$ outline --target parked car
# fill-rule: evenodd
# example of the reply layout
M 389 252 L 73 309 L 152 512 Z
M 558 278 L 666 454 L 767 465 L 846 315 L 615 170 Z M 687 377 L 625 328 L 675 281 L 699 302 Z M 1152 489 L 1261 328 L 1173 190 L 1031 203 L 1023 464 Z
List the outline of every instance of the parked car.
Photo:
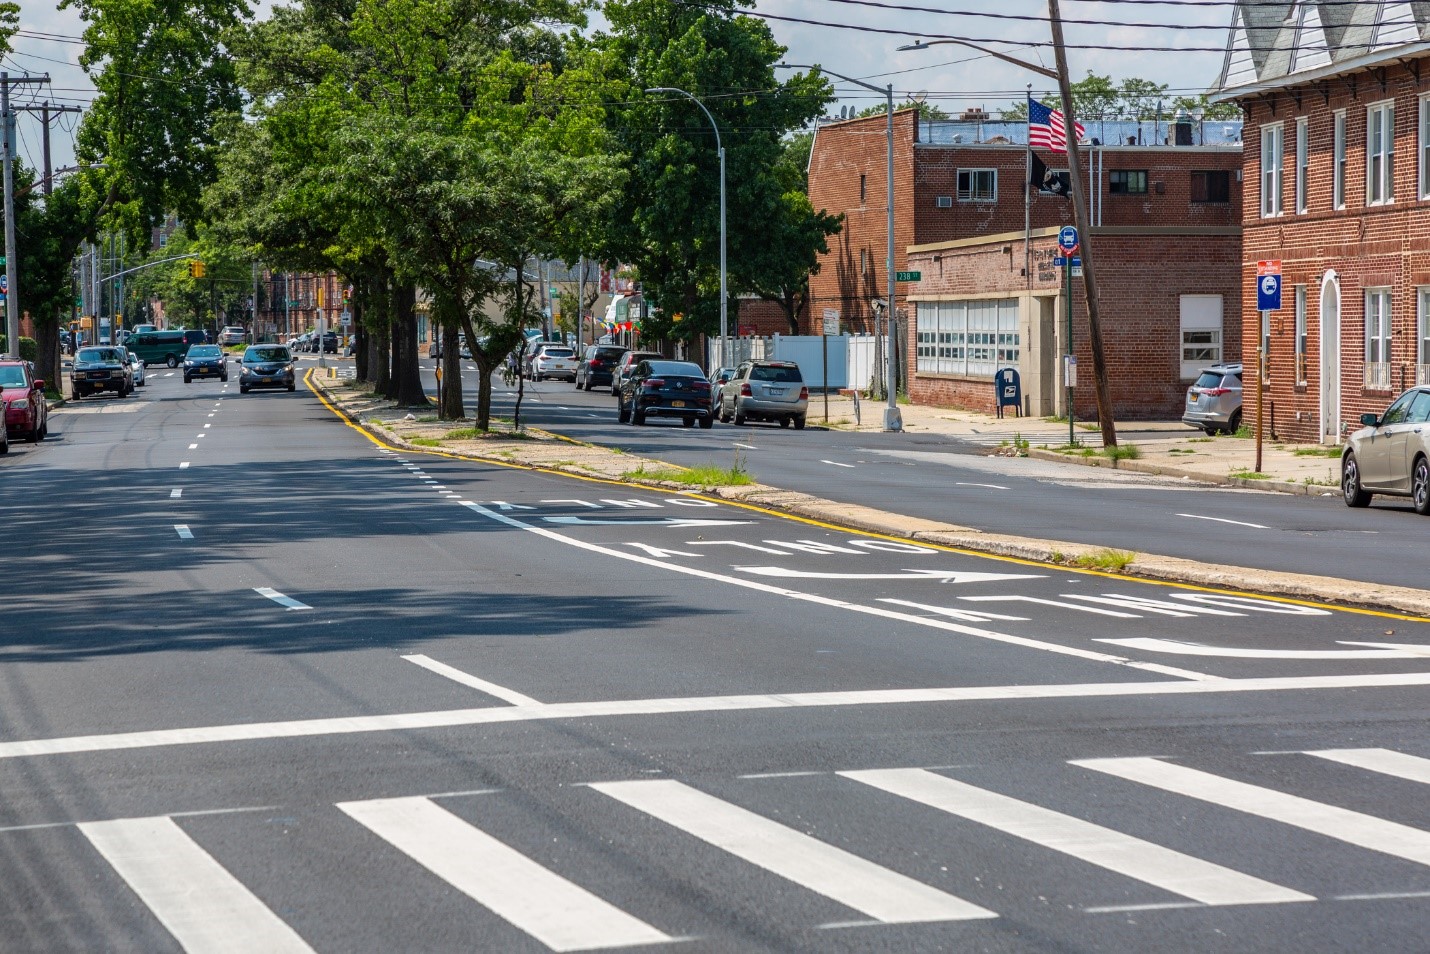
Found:
M 576 388 L 590 391 L 595 385 L 611 384 L 616 364 L 627 349 L 619 346 L 607 345 L 591 345 L 586 348 L 579 363 L 573 381 Z
M 535 364 L 537 357 L 547 350 L 553 348 L 570 350 L 562 343 L 528 339 L 525 351 L 522 356 L 522 376 L 530 379 L 534 375 Z
M 195 329 L 165 329 L 149 331 L 137 331 L 129 337 L 126 347 L 137 355 L 146 364 L 161 363 L 170 368 L 176 368 L 191 345 L 205 343 L 205 332 Z
M 48 407 L 44 392 L 44 380 L 35 378 L 33 363 L 17 359 L 0 360 L 0 408 L 3 414 L 4 446 L 8 449 L 9 435 L 13 434 L 35 444 L 47 436 L 47 421 Z
M 226 326 L 219 332 L 217 344 L 225 346 L 243 344 L 247 336 L 245 329 L 240 326 Z
M 103 391 L 114 391 L 119 398 L 127 397 L 132 389 L 132 377 L 127 365 L 124 349 L 111 346 L 94 346 L 79 349 L 74 358 L 72 373 L 72 396 L 77 399 Z
M 1341 483 L 1344 502 L 1351 507 L 1367 507 L 1373 494 L 1410 497 L 1417 514 L 1430 515 L 1430 386 L 1417 386 L 1400 395 L 1381 416 L 1371 413 L 1362 414 L 1360 420 L 1363 427 L 1350 435 L 1342 452 Z
M 1242 414 L 1243 365 L 1238 363 L 1215 365 L 1201 370 L 1196 381 L 1188 388 L 1186 405 L 1182 419 L 1183 423 L 1200 429 L 1208 434 L 1233 433 L 1241 426 Z
M 718 407 L 721 420 L 743 426 L 748 420 L 777 421 L 782 428 L 793 424 L 796 429 L 804 429 L 806 422 L 808 391 L 797 363 L 788 361 L 753 360 L 742 363 L 721 390 L 721 398 Z
M 625 352 L 619 359 L 613 371 L 612 394 L 619 397 L 624 376 L 634 365 L 643 360 L 664 360 L 664 356 L 657 352 L 631 350 Z
M 563 378 L 575 382 L 578 363 L 573 349 L 566 347 L 545 347 L 534 357 L 532 368 L 532 381 L 541 381 L 547 378 Z
M 338 334 L 334 331 L 327 331 L 322 335 L 321 344 L 321 352 L 326 353 L 338 354 Z M 314 350 L 317 350 L 316 338 L 315 340 Z
M 228 381 L 227 356 L 219 345 L 192 345 L 184 358 L 184 382 L 190 384 L 195 377 L 216 377 L 223 381 Z
M 620 396 L 618 418 L 620 422 L 643 426 L 648 416 L 669 416 L 682 418 L 685 427 L 692 427 L 698 422 L 702 428 L 712 428 L 714 421 L 714 409 L 711 402 L 711 387 L 702 370 L 695 363 L 661 359 L 639 361 L 624 379 Z
M 722 388 L 733 376 L 736 369 L 732 367 L 722 367 L 711 370 L 709 378 L 712 388 L 712 399 L 717 407 L 719 406 Z
M 289 393 L 296 390 L 296 380 L 292 354 L 284 345 L 266 344 L 250 346 L 245 350 L 240 363 L 240 393 L 246 393 L 253 388 L 285 388 Z
M 126 349 L 126 362 L 130 370 L 132 379 L 135 387 L 143 387 L 146 383 L 146 368 L 144 362 L 140 359 L 136 353 L 131 350 Z

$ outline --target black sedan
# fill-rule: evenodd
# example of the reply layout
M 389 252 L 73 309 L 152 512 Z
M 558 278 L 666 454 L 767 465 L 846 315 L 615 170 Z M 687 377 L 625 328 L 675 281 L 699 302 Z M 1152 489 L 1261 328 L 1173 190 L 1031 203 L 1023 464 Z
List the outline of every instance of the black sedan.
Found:
M 280 345 L 257 345 L 246 348 L 240 363 L 240 392 L 245 393 L 254 388 L 283 388 L 291 392 L 296 388 L 295 374 L 292 355 L 287 347 Z
M 648 416 L 680 417 L 686 427 L 693 427 L 698 420 L 702 428 L 712 428 L 714 420 L 710 383 L 699 367 L 691 362 L 646 359 L 637 363 L 624 378 L 619 397 L 619 422 L 643 425 Z
M 192 345 L 186 354 L 183 365 L 184 379 L 185 383 L 191 383 L 195 377 L 213 377 L 225 381 L 229 380 L 226 355 L 222 348 L 216 345 Z
M 120 346 L 80 347 L 74 358 L 72 376 L 72 394 L 76 399 L 106 390 L 115 392 L 118 397 L 126 397 L 131 391 L 133 386 L 125 349 Z

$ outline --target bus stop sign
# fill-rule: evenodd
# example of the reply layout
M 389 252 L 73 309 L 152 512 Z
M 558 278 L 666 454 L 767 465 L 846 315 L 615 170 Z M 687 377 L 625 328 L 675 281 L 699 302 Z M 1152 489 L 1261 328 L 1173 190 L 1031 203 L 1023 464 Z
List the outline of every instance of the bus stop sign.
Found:
M 1259 261 L 1257 267 L 1257 307 L 1259 311 L 1279 310 L 1281 306 L 1281 260 L 1271 260 L 1269 261 Z

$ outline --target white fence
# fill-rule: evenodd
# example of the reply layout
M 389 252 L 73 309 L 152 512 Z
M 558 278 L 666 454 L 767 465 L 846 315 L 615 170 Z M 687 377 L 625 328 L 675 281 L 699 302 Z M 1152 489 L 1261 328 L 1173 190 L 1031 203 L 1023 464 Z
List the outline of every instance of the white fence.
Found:
M 799 366 L 806 385 L 815 390 L 851 388 L 865 390 L 869 388 L 875 373 L 875 338 L 871 335 L 807 336 L 776 335 L 767 338 L 755 337 L 731 338 L 730 360 L 721 360 L 721 341 L 717 338 L 710 339 L 710 367 L 733 367 L 745 360 L 759 359 L 795 361 Z M 828 380 L 825 379 L 825 345 L 828 349 Z

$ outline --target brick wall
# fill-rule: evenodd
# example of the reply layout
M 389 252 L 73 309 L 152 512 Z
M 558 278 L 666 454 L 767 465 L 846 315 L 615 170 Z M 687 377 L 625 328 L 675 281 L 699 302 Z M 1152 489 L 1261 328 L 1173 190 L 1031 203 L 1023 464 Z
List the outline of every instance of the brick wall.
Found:
M 1322 438 L 1321 312 L 1323 279 L 1332 270 L 1340 281 L 1339 362 L 1334 371 L 1340 399 L 1339 415 L 1328 430 L 1343 422 L 1354 428 L 1361 412 L 1382 410 L 1397 393 L 1416 382 L 1418 341 L 1417 290 L 1430 284 L 1430 200 L 1420 198 L 1420 95 L 1425 88 L 1407 66 L 1391 62 L 1373 69 L 1297 88 L 1266 93 L 1246 101 L 1244 172 L 1246 190 L 1242 279 L 1245 362 L 1255 364 L 1260 319 L 1254 293 L 1257 260 L 1280 259 L 1283 265 L 1283 308 L 1272 317 L 1267 396 L 1271 432 L 1283 440 L 1314 441 Z M 1394 102 L 1393 203 L 1367 207 L 1367 107 L 1386 100 Z M 1391 288 L 1392 325 L 1390 387 L 1375 390 L 1364 386 L 1365 290 L 1371 287 Z M 1283 213 L 1270 219 L 1261 217 L 1261 129 L 1279 122 L 1284 130 L 1282 173 Z M 1338 109 L 1346 111 L 1344 209 L 1333 209 L 1333 116 Z M 1298 117 L 1307 118 L 1309 168 L 1306 213 L 1295 210 L 1296 130 Z M 1305 285 L 1307 311 L 1305 381 L 1297 381 L 1294 288 Z M 1412 66 L 1430 66 L 1424 58 Z

